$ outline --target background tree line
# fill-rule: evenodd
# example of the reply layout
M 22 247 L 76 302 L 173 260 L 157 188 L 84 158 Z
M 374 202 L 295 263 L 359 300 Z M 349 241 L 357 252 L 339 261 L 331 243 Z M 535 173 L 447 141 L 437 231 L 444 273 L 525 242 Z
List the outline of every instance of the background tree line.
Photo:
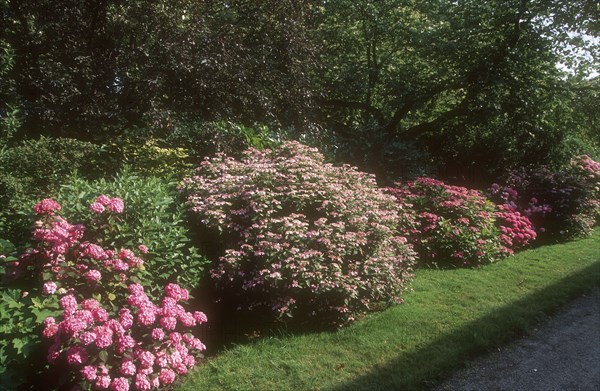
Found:
M 240 125 L 236 129 L 268 125 L 271 138 L 294 138 L 324 146 L 332 157 L 376 173 L 382 182 L 427 171 L 431 167 L 447 164 L 480 169 L 486 175 L 496 175 L 507 168 L 535 163 L 561 166 L 576 153 L 598 154 L 600 142 L 596 104 L 600 89 L 598 78 L 599 6 L 594 0 L 377 0 L 267 0 L 263 1 L 121 0 L 0 0 L 0 118 L 3 145 L 13 145 L 39 136 L 68 137 L 103 144 L 119 138 L 160 139 L 173 146 L 216 134 L 193 131 L 222 120 Z M 177 138 L 172 135 L 191 130 L 192 136 Z

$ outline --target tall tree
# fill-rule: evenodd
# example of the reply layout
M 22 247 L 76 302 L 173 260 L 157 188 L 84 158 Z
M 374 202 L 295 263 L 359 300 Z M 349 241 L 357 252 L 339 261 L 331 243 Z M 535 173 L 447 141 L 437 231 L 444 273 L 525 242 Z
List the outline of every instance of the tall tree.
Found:
M 550 119 L 557 114 L 557 91 L 565 90 L 565 83 L 556 67 L 562 53 L 556 42 L 565 42 L 578 32 L 596 33 L 595 24 L 588 21 L 597 8 L 586 0 L 579 1 L 580 8 L 568 6 L 566 1 L 502 0 L 417 1 L 413 0 L 353 1 L 335 0 L 324 3 L 321 35 L 328 38 L 323 60 L 328 71 L 321 80 L 327 91 L 322 102 L 325 116 L 338 136 L 345 140 L 353 140 L 368 169 L 385 174 L 385 155 L 393 152 L 390 147 L 403 140 L 417 140 L 430 152 L 446 161 L 462 159 L 462 164 L 486 164 L 491 170 L 512 163 L 526 163 L 533 160 L 547 161 L 551 155 L 551 146 L 563 140 L 566 129 L 557 129 L 559 123 Z
M 144 126 L 166 127 L 177 118 L 188 117 L 198 121 L 210 119 L 232 119 L 243 122 L 264 121 L 299 124 L 310 97 L 309 74 L 303 70 L 313 57 L 312 42 L 307 37 L 313 14 L 312 0 L 223 1 L 215 0 L 204 1 L 182 0 L 163 1 L 137 0 L 3 0 L 0 40 L 14 48 L 15 65 L 7 76 L 15 87 L 13 93 L 21 102 L 24 121 L 21 131 L 26 137 L 42 133 L 104 139 L 117 127 Z M 114 129 L 103 135 L 102 128 Z

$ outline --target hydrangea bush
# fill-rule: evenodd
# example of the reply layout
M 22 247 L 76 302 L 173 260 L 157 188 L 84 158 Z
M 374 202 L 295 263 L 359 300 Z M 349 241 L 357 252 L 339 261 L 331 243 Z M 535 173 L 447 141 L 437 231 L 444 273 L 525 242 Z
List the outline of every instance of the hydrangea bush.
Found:
M 219 233 L 224 250 L 211 271 L 211 276 L 217 287 L 234 296 L 242 309 L 266 309 L 279 318 L 318 319 L 343 325 L 372 308 L 375 303 L 401 302 L 401 295 L 411 278 L 415 255 L 406 239 L 395 230 L 402 222 L 401 209 L 395 204 L 394 199 L 377 188 L 374 178 L 348 166 L 338 167 L 326 163 L 319 151 L 296 142 L 286 142 L 279 149 L 259 151 L 250 148 L 239 161 L 221 154 L 205 160 L 196 170 L 196 175 L 185 179 L 182 189 L 187 195 L 189 209 L 207 227 Z
M 404 228 L 419 255 L 420 259 L 426 264 L 441 266 L 476 266 L 492 262 L 513 252 L 514 245 L 525 245 L 533 237 L 532 232 L 527 231 L 526 221 L 520 216 L 504 210 L 500 211 L 478 191 L 456 186 L 450 186 L 441 181 L 429 178 L 418 178 L 414 181 L 409 182 L 396 188 L 387 188 L 387 192 L 395 196 L 399 204 L 414 211 L 414 227 L 406 226 Z
M 547 242 L 553 242 L 567 240 L 587 235 L 591 232 L 597 218 L 600 208 L 600 164 L 585 155 L 574 159 L 571 165 L 568 169 L 560 171 L 553 171 L 546 167 L 531 167 L 510 171 L 503 185 L 493 184 L 489 190 L 492 198 L 499 204 L 504 204 L 510 210 L 519 212 L 531 220 L 541 240 Z
M 196 358 L 205 347 L 193 334 L 193 328 L 207 320 L 203 312 L 188 312 L 181 303 L 189 300 L 189 292 L 176 284 L 166 284 L 160 305 L 155 304 L 145 292 L 138 275 L 144 264 L 142 257 L 147 250 L 142 244 L 135 252 L 127 248 L 115 249 L 102 246 L 98 230 L 90 235 L 82 224 L 72 225 L 60 215 L 61 205 L 51 199 L 44 199 L 33 207 L 40 219 L 33 234 L 35 245 L 11 263 L 10 277 L 17 278 L 23 275 L 41 276 L 43 294 L 56 300 L 61 308 L 57 315 L 44 319 L 43 338 L 51 342 L 47 358 L 50 364 L 64 363 L 69 368 L 70 382 L 89 386 L 94 389 L 128 390 L 148 390 L 171 384 L 177 376 L 185 374 L 196 363 Z M 88 207 L 95 213 L 112 213 L 118 215 L 124 211 L 125 205 L 121 199 L 101 195 Z
M 186 218 L 185 206 L 178 198 L 177 183 L 163 178 L 153 177 L 141 177 L 126 168 L 110 180 L 101 179 L 90 181 L 75 176 L 64 184 L 56 198 L 64 207 L 60 214 L 69 221 L 85 221 L 88 234 L 94 235 L 98 244 L 109 247 L 136 247 L 142 244 L 147 248 L 144 258 L 147 269 L 139 273 L 148 295 L 157 299 L 162 293 L 161 287 L 168 282 L 176 282 L 186 288 L 194 289 L 205 272 L 204 267 L 208 261 L 194 246 L 185 222 Z M 97 194 L 119 194 L 127 205 L 121 214 L 113 212 L 123 205 L 114 205 L 103 199 L 96 199 Z

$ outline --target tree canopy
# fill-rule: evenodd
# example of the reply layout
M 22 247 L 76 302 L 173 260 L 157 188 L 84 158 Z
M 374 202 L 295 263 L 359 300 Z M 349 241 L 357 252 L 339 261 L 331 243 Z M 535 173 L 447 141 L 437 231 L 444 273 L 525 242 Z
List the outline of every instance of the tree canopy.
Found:
M 292 129 L 295 135 L 310 134 L 327 143 L 338 158 L 360 166 L 392 180 L 401 165 L 452 162 L 467 167 L 477 166 L 493 173 L 504 167 L 535 162 L 559 164 L 575 152 L 598 152 L 598 118 L 593 102 L 598 98 L 599 6 L 594 0 L 335 0 L 197 1 L 101 0 L 0 0 L 1 28 L 0 96 L 4 102 L 0 112 L 4 132 L 16 131 L 20 139 L 52 134 L 102 142 L 128 129 L 167 134 L 178 124 L 222 120 Z

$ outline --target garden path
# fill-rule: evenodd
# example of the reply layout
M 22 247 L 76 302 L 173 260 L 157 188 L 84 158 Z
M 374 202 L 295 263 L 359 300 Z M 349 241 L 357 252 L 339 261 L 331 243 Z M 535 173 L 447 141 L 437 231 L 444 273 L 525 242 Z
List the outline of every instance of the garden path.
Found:
M 434 391 L 589 391 L 600 391 L 600 288 L 575 300 L 538 328 L 529 336 L 515 342 L 469 364 L 446 381 L 434 389 Z

